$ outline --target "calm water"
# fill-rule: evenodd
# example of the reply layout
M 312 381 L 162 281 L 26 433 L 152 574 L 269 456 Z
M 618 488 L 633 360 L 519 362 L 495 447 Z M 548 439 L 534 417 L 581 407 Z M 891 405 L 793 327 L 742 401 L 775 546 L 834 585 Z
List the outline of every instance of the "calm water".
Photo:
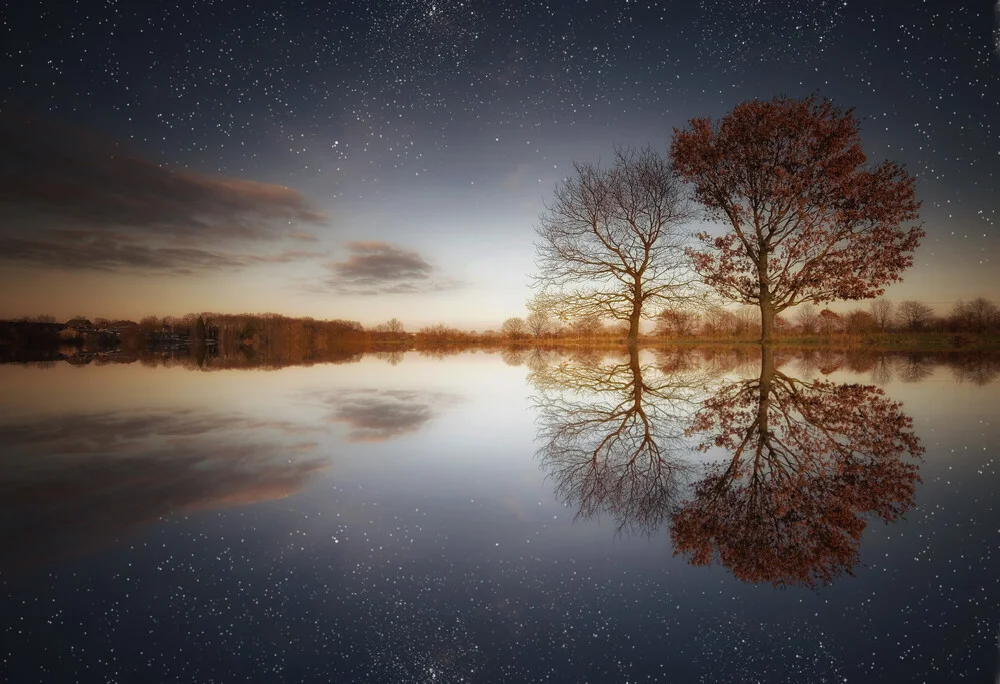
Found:
M 0 680 L 12 682 L 535 682 L 893 682 L 997 681 L 1000 620 L 996 446 L 1000 442 L 998 360 L 972 356 L 850 356 L 782 353 L 764 358 L 753 350 L 739 354 L 712 352 L 577 355 L 470 352 L 436 358 L 411 352 L 309 367 L 205 371 L 170 364 L 0 365 Z

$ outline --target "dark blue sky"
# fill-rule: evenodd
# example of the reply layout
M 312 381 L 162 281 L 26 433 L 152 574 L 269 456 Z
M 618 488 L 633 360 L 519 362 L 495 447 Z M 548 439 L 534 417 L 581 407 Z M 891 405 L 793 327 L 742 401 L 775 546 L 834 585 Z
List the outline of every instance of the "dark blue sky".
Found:
M 149 7 L 122 3 L 18 3 L 5 10 L 0 86 L 3 108 L 0 213 L 10 248 L 2 258 L 0 316 L 39 313 L 106 315 L 177 314 L 197 310 L 269 310 L 375 322 L 397 315 L 410 327 L 440 321 L 478 329 L 522 313 L 533 263 L 532 226 L 572 161 L 608 160 L 615 144 L 669 146 L 672 129 L 694 116 L 721 116 L 743 99 L 818 94 L 857 110 L 870 158 L 900 160 L 917 177 L 927 237 L 903 283 L 888 291 L 895 300 L 917 296 L 944 311 L 959 298 L 1000 295 L 996 265 L 1000 154 L 1000 20 L 993 2 L 938 0 L 871 3 L 851 1 L 518 2 L 409 0 L 384 2 L 278 3 L 197 2 L 190 5 Z

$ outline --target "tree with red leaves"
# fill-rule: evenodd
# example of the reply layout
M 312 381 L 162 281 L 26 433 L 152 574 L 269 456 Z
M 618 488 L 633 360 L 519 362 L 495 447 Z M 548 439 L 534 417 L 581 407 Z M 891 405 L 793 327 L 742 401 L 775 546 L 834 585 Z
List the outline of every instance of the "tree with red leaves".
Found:
M 925 233 L 917 227 L 904 228 L 900 225 L 918 218 L 919 202 L 915 199 L 914 178 L 891 160 L 871 168 L 861 147 L 860 130 L 852 109 L 840 110 L 827 99 L 778 97 L 771 101 L 744 101 L 714 125 L 709 118 L 693 118 L 686 130 L 674 130 L 671 157 L 676 171 L 689 183 L 711 219 L 724 222 L 729 229 L 721 236 L 699 233 L 704 249 L 689 249 L 696 270 L 708 284 L 730 299 L 761 307 L 762 343 L 772 341 L 774 315 L 798 303 L 866 299 L 882 295 L 885 286 L 900 279 L 901 271 L 913 264 L 913 253 Z

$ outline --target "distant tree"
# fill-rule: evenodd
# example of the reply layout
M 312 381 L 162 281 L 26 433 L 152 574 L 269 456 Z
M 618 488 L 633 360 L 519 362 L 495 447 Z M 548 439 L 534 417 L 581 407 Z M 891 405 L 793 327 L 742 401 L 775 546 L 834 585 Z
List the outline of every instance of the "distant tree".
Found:
M 699 315 L 693 311 L 676 308 L 668 308 L 662 310 L 655 318 L 655 331 L 658 336 L 665 337 L 690 337 L 694 335 L 697 329 L 699 321 Z
M 386 331 L 392 335 L 397 336 L 404 334 L 404 329 L 403 325 L 399 319 L 392 317 L 385 323 L 386 327 Z
M 701 329 L 703 335 L 711 337 L 731 334 L 734 329 L 734 317 L 732 312 L 720 306 L 709 306 L 703 313 L 701 317 L 702 324 Z
M 715 124 L 708 118 L 693 118 L 688 129 L 675 131 L 670 157 L 684 180 L 695 185 L 695 195 L 711 217 L 728 225 L 724 235 L 698 234 L 705 250 L 690 250 L 697 272 L 724 297 L 760 307 L 763 343 L 772 339 L 774 315 L 799 303 L 868 298 L 881 294 L 912 262 L 912 255 L 924 233 L 915 227 L 904 230 L 899 225 L 919 217 L 913 178 L 892 161 L 870 169 L 861 147 L 860 128 L 852 110 L 840 110 L 829 101 L 810 97 L 801 100 L 779 97 L 769 101 L 745 101 Z
M 584 315 L 628 321 L 630 344 L 638 339 L 641 318 L 648 315 L 648 303 L 668 301 L 684 294 L 691 281 L 684 252 L 686 237 L 680 226 L 690 217 L 689 203 L 668 160 L 651 149 L 616 149 L 614 164 L 608 170 L 593 164 L 575 163 L 575 175 L 556 188 L 554 201 L 542 216 L 536 230 L 539 240 L 536 244 L 538 273 L 536 283 L 560 316 L 577 319 Z
M 569 325 L 570 334 L 575 337 L 591 338 L 597 336 L 602 332 L 604 327 L 603 323 L 599 317 L 595 315 L 584 315 L 576 318 Z
M 898 308 L 898 315 L 901 322 L 904 327 L 910 330 L 918 330 L 922 328 L 930 321 L 933 316 L 933 312 L 932 308 L 921 302 L 912 300 L 908 300 L 901 303 Z
M 813 335 L 818 331 L 819 325 L 819 315 L 815 307 L 811 304 L 807 304 L 797 310 L 795 318 L 801 334 L 806 335 Z
M 862 309 L 853 309 L 843 317 L 843 329 L 845 333 L 853 335 L 861 335 L 871 333 L 878 329 L 875 318 L 870 312 Z
M 540 339 L 550 333 L 552 328 L 552 322 L 547 312 L 538 309 L 531 312 L 526 319 L 525 323 L 528 330 L 536 339 Z
M 869 309 L 874 321 L 876 327 L 880 332 L 884 332 L 891 327 L 895 314 L 893 302 L 885 297 L 880 297 L 869 304 Z
M 990 301 L 981 296 L 969 302 L 959 302 L 955 304 L 949 317 L 953 327 L 973 332 L 986 332 L 997 327 L 997 323 L 1000 322 L 1000 309 Z
M 842 317 L 837 313 L 825 308 L 819 312 L 818 319 L 818 332 L 823 335 L 828 336 L 841 331 L 842 327 Z
M 139 320 L 139 330 L 143 335 L 147 335 L 152 332 L 160 330 L 162 326 L 161 320 L 155 316 L 145 316 Z
M 732 321 L 733 325 L 732 334 L 737 337 L 745 338 L 755 334 L 759 334 L 759 320 L 753 309 L 749 307 L 741 307 L 734 312 Z
M 512 340 L 519 340 L 527 337 L 528 329 L 524 319 L 517 317 L 512 317 L 505 320 L 501 327 L 501 335 Z

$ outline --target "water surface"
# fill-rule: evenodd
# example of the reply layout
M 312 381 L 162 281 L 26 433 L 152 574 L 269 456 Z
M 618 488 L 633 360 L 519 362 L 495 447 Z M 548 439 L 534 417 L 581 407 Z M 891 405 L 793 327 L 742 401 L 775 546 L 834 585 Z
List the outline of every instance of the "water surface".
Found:
M 211 363 L 0 365 L 0 624 L 3 633 L 0 677 L 11 682 L 200 681 L 385 682 L 638 681 L 993 681 L 997 675 L 1000 592 L 995 564 L 1000 517 L 995 510 L 998 368 L 995 358 L 965 355 L 870 355 L 783 351 L 763 356 L 753 348 L 739 352 L 709 350 L 563 353 L 514 350 L 431 356 L 414 352 L 348 357 L 337 364 L 212 370 Z

